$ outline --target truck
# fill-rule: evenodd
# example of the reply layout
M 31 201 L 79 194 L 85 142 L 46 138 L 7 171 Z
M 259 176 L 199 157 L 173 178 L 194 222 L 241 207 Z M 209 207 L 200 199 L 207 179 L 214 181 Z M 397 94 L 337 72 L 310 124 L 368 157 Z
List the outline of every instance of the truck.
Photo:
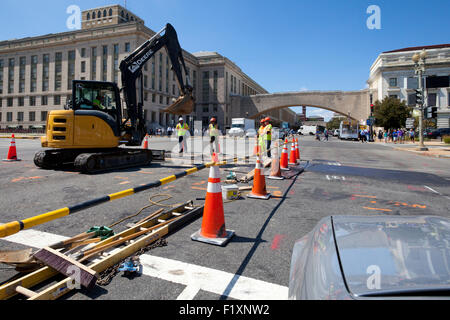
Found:
M 303 127 L 302 125 L 298 131 L 299 134 L 304 135 L 315 135 L 317 131 L 322 132 L 323 132 L 325 128 L 324 126 L 316 125 L 310 126 L 304 125 Z
M 232 137 L 244 137 L 246 134 L 248 130 L 253 131 L 255 130 L 255 120 L 251 119 L 241 118 L 233 118 L 232 120 L 232 124 L 231 128 L 228 132 L 228 135 Z
M 353 125 L 351 121 L 341 121 L 340 125 L 339 134 L 339 139 L 342 140 L 358 140 L 358 128 L 357 124 Z

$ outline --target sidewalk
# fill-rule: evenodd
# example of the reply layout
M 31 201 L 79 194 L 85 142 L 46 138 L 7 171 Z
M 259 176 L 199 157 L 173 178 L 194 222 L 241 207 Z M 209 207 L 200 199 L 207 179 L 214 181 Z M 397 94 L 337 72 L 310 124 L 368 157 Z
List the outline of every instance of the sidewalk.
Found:
M 401 144 L 399 143 L 394 144 L 393 142 L 384 143 L 384 139 L 380 143 L 377 138 L 375 144 L 387 146 L 392 148 L 395 150 L 405 151 L 414 153 L 426 156 L 438 158 L 450 158 L 450 144 L 446 144 L 439 139 L 430 141 L 424 141 L 424 145 L 430 150 L 426 151 L 421 151 L 417 150 L 419 145 L 418 141 L 414 143 L 407 141 Z

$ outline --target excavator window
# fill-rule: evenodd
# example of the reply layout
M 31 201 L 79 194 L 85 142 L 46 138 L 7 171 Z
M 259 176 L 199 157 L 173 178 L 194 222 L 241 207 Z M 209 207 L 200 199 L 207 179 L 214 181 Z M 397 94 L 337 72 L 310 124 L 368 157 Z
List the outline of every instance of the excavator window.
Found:
M 75 110 L 81 109 L 86 110 L 95 110 L 104 112 L 109 114 L 115 119 L 117 119 L 117 107 L 116 94 L 114 88 L 111 86 L 100 83 L 79 83 L 76 85 L 75 106 Z

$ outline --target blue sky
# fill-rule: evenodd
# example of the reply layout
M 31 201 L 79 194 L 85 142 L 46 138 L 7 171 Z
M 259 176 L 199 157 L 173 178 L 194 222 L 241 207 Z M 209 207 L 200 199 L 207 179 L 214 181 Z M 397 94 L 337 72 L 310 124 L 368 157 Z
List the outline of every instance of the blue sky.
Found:
M 216 51 L 232 60 L 269 92 L 308 90 L 358 90 L 365 87 L 371 65 L 380 52 L 411 46 L 450 43 L 450 0 L 417 1 L 413 0 L 343 0 L 339 1 L 311 0 L 221 0 L 127 0 L 127 8 L 143 19 L 149 28 L 157 31 L 169 21 L 177 30 L 181 44 L 188 52 L 207 51 Z M 66 31 L 67 6 L 78 5 L 82 10 L 117 3 L 123 5 L 125 0 L 69 0 L 37 1 L 3 0 L 0 15 L 0 40 L 33 36 Z M 370 4 L 379 6 L 381 14 L 381 29 L 369 30 L 365 22 L 371 15 L 366 12 Z M 321 114 L 320 109 L 307 114 Z

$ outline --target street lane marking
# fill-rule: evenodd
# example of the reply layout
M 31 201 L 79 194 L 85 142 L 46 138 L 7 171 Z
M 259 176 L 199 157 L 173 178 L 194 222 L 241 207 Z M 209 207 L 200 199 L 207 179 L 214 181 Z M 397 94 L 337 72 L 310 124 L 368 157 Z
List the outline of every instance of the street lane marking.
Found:
M 276 234 L 272 242 L 271 249 L 274 250 L 278 249 L 282 240 L 285 236 L 283 235 L 278 234 L 277 236 Z
M 376 199 L 376 196 L 365 195 L 361 195 L 353 194 L 352 197 L 358 197 L 367 198 L 371 198 Z
M 363 207 L 364 209 L 373 210 L 379 211 L 392 212 L 392 210 L 390 209 L 374 208 L 368 207 Z
M 341 180 L 345 181 L 346 180 L 345 176 L 332 176 L 326 175 L 327 180 Z
M 429 187 L 424 185 L 424 187 L 433 192 L 446 198 L 446 199 L 450 199 L 450 197 L 442 194 L 439 192 Z
M 238 277 L 238 279 L 233 288 L 228 294 L 228 297 L 241 300 L 286 300 L 288 297 L 288 287 L 283 286 L 231 273 L 174 260 L 145 254 L 140 256 L 140 260 L 142 264 L 142 274 L 179 284 L 188 286 L 178 297 L 179 299 L 188 298 L 193 299 L 199 290 L 207 291 L 215 294 L 222 295 L 231 281 Z M 30 229 L 1 239 L 7 241 L 23 245 L 29 247 L 41 248 L 69 238 L 67 237 Z
M 435 190 L 430 187 L 426 186 L 424 186 L 424 187 L 433 192 L 440 195 L 440 193 L 439 192 Z

